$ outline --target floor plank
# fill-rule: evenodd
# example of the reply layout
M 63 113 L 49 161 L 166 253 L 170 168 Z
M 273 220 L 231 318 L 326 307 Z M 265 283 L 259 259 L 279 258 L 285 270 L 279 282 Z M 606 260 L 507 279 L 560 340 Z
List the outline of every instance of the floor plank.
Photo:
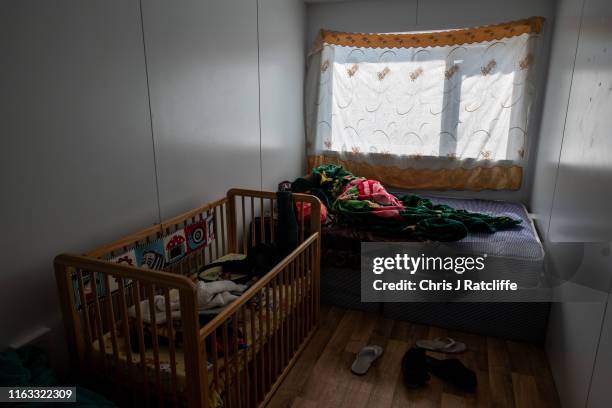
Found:
M 269 403 L 269 407 L 378 407 L 382 408 L 405 407 L 526 407 L 560 407 L 560 403 L 544 351 L 535 345 L 453 331 L 407 322 L 389 320 L 375 314 L 322 306 L 321 311 L 321 324 L 311 341 Z M 449 336 L 466 343 L 468 348 L 464 353 L 453 355 L 428 352 L 433 357 L 441 359 L 455 357 L 477 373 L 478 388 L 476 393 L 467 393 L 432 376 L 427 386 L 419 389 L 410 389 L 404 386 L 401 365 L 402 356 L 419 339 L 444 337 Z M 364 377 L 351 374 L 350 367 L 360 349 L 367 344 L 377 344 L 384 348 L 383 354 Z

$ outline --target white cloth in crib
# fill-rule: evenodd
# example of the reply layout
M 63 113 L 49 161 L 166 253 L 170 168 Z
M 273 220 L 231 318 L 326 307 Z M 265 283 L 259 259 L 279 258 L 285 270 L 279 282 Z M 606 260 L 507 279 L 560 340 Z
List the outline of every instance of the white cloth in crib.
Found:
M 247 286 L 237 284 L 232 281 L 225 281 L 205 282 L 199 281 L 197 285 L 197 293 L 199 312 L 202 313 L 218 312 L 235 300 L 246 290 Z M 164 296 L 157 294 L 154 298 L 154 305 L 155 323 L 160 324 L 166 322 L 166 304 Z M 174 319 L 180 319 L 180 301 L 178 295 L 178 291 L 172 290 L 170 293 L 170 301 L 171 317 Z M 140 302 L 140 309 L 143 322 L 151 323 L 152 319 L 149 299 Z M 134 305 L 129 308 L 129 315 L 136 318 L 136 310 Z

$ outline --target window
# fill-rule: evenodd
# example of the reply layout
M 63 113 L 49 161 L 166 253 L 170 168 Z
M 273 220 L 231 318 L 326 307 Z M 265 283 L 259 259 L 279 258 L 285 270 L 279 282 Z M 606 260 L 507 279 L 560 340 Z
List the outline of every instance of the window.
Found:
M 324 142 L 329 151 L 380 154 L 417 158 L 436 157 L 481 160 L 512 160 L 521 155 L 525 127 L 524 104 L 529 100 L 520 94 L 525 91 L 520 79 L 521 65 L 515 54 L 522 52 L 521 37 L 511 42 L 491 42 L 473 45 L 427 49 L 365 49 L 349 47 L 336 47 L 325 50 L 323 56 L 330 65 L 321 68 L 329 72 L 326 79 L 331 90 L 331 98 L 326 106 L 330 132 Z
M 359 165 L 360 170 L 376 174 L 382 182 L 393 169 L 395 184 L 401 187 L 463 188 L 472 182 L 474 188 L 519 189 L 522 177 L 522 164 L 526 156 L 528 120 L 534 89 L 531 76 L 535 44 L 543 19 L 537 17 L 516 22 L 468 29 L 421 33 L 374 34 L 323 32 L 315 51 L 310 55 L 306 91 L 307 152 L 310 166 L 324 162 L 337 162 L 349 167 Z M 422 179 L 424 174 L 430 179 L 441 178 L 431 183 L 404 181 Z

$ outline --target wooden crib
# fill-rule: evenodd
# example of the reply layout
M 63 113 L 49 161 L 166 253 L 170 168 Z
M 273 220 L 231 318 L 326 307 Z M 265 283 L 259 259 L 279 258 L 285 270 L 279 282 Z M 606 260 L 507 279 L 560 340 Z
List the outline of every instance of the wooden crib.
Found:
M 299 212 L 310 204 L 310 220 L 298 216 L 299 246 L 252 285 L 236 300 L 205 323 L 200 324 L 195 274 L 204 266 L 227 254 L 245 253 L 249 247 L 261 242 L 275 241 L 275 193 L 233 189 L 223 198 L 94 250 L 85 255 L 58 255 L 54 262 L 69 352 L 80 382 L 115 399 L 122 405 L 212 407 L 251 407 L 265 405 L 290 369 L 317 327 L 319 315 L 320 206 L 316 197 L 294 193 L 293 199 Z M 117 263 L 117 257 L 188 227 L 205 221 L 207 228 L 207 244 L 185 255 L 180 261 L 159 271 Z M 180 316 L 169 305 L 178 296 Z M 156 305 L 161 300 L 165 304 L 165 312 L 157 313 Z M 151 312 L 146 319 L 143 303 Z

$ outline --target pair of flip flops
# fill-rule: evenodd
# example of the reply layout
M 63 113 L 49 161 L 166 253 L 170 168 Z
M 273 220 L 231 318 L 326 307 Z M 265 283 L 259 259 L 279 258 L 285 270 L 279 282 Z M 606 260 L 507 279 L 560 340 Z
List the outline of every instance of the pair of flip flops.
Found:
M 379 346 L 375 345 L 369 345 L 362 348 L 357 355 L 351 367 L 352 372 L 357 375 L 365 375 L 374 362 L 381 356 L 383 352 L 383 348 Z
M 454 358 L 440 360 L 426 355 L 426 351 L 424 348 L 416 347 L 408 350 L 402 360 L 402 366 L 404 378 L 404 383 L 410 388 L 418 388 L 423 386 L 430 380 L 430 373 L 449 383 L 453 384 L 465 391 L 470 392 L 474 392 L 477 384 L 477 378 L 474 372 L 463 365 L 458 359 Z

